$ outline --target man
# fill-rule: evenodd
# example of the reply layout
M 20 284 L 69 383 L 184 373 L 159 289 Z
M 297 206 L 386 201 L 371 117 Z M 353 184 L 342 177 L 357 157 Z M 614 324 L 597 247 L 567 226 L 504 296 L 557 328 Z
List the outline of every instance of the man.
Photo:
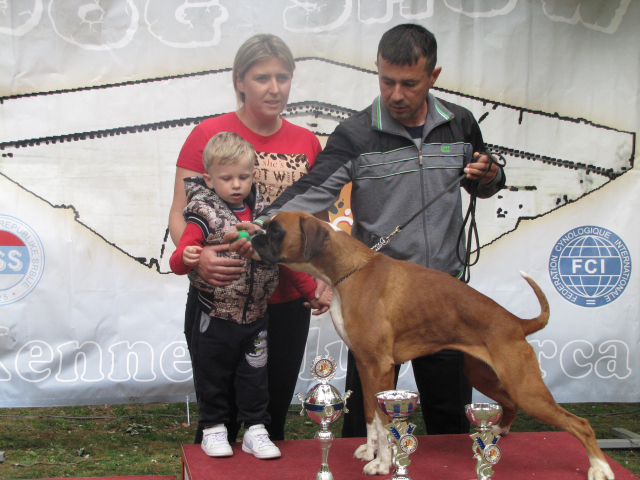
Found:
M 435 97 L 430 91 L 441 72 L 441 67 L 436 68 L 437 44 L 433 34 L 417 24 L 398 25 L 385 33 L 380 41 L 376 63 L 379 75 L 380 95 L 371 106 L 341 123 L 331 135 L 323 152 L 318 156 L 313 170 L 291 186 L 258 218 L 258 223 L 282 211 L 304 210 L 312 214 L 327 209 L 337 200 L 344 185 L 352 181 L 351 207 L 354 220 L 351 235 L 371 247 L 419 210 L 464 171 L 467 175 L 460 185 L 480 198 L 489 198 L 505 185 L 504 172 L 484 154 L 485 147 L 478 124 L 468 110 Z M 394 258 L 409 261 L 456 276 L 460 275 L 462 267 L 456 255 L 457 240 L 462 224 L 462 200 L 459 188 L 453 188 L 407 226 L 380 251 Z M 464 413 L 464 405 L 471 402 L 471 388 L 463 373 L 463 357 L 461 352 L 449 350 L 416 359 L 412 363 L 428 434 L 469 433 L 469 423 Z M 346 388 L 355 391 L 349 401 L 349 414 L 345 415 L 343 437 L 366 436 L 361 388 L 353 356 L 349 353 Z

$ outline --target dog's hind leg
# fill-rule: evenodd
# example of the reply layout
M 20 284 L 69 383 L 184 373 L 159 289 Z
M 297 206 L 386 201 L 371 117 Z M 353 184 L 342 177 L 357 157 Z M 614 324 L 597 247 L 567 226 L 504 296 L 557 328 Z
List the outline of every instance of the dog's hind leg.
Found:
M 529 415 L 549 425 L 566 431 L 581 441 L 587 452 L 591 466 L 588 472 L 588 480 L 614 480 L 614 475 L 597 443 L 594 432 L 588 421 L 566 411 L 556 403 L 543 381 L 534 351 L 527 341 L 509 346 L 508 351 L 496 352 L 494 357 L 507 359 L 508 366 L 502 363 L 494 366 L 504 388 L 512 399 Z
M 496 435 L 505 435 L 509 433 L 510 427 L 517 415 L 518 407 L 503 387 L 494 370 L 486 363 L 468 354 L 464 354 L 464 372 L 471 385 L 482 394 L 490 398 L 499 404 L 503 409 L 502 416 L 498 424 L 492 427 L 492 432 Z
M 391 467 L 391 453 L 387 437 L 388 432 L 383 426 L 388 423 L 388 419 L 379 408 L 375 394 L 387 390 L 394 389 L 394 365 L 391 361 L 364 365 L 358 361 L 359 371 L 362 383 L 366 423 L 367 421 L 367 447 L 375 443 L 377 447 L 377 457 L 365 465 L 362 473 L 370 475 L 388 475 Z M 377 442 L 374 442 L 369 438 L 376 435 Z

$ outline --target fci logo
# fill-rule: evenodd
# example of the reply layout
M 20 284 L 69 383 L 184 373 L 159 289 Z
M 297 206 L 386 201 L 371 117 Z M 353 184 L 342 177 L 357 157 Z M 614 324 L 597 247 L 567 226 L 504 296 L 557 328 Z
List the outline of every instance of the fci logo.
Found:
M 42 275 L 45 261 L 44 252 L 41 241 L 32 229 L 22 221 L 10 216 L 0 215 L 0 306 L 10 304 L 23 298 L 29 294 L 38 283 Z
M 593 226 L 585 226 L 572 229 L 561 237 L 553 247 L 549 261 L 549 273 L 556 290 L 570 302 L 586 307 L 598 307 L 616 300 L 623 292 L 628 284 L 631 272 L 631 258 L 625 243 L 614 233 L 604 228 Z

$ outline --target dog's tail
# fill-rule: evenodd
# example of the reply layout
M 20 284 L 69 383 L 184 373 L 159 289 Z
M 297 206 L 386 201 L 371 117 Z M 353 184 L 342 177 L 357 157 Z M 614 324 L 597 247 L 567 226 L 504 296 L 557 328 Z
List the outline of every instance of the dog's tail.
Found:
M 550 309 L 546 297 L 538 285 L 524 272 L 520 271 L 522 276 L 532 288 L 540 303 L 541 311 L 540 315 L 536 318 L 529 320 L 520 319 L 521 326 L 526 336 L 536 332 L 540 330 L 546 326 L 548 322 L 550 314 Z

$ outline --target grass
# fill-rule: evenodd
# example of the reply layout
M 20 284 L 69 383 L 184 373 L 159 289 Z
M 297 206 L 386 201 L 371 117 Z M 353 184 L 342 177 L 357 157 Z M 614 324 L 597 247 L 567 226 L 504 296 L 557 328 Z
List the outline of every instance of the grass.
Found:
M 0 450 L 5 452 L 6 459 L 0 466 L 0 479 L 24 479 L 62 477 L 92 477 L 122 475 L 180 475 L 180 445 L 193 442 L 196 427 L 197 405 L 191 404 L 191 425 L 187 425 L 186 404 L 136 404 L 127 405 L 18 409 L 0 409 Z M 598 438 L 613 438 L 610 431 L 613 427 L 624 428 L 640 434 L 640 404 L 598 403 L 594 404 L 563 404 L 567 410 L 589 419 Z M 293 405 L 286 427 L 286 439 L 311 439 L 318 428 L 307 416 L 301 417 L 295 411 L 300 407 Z M 640 450 L 606 450 L 607 454 L 636 475 L 640 477 Z M 553 429 L 521 413 L 513 424 L 512 431 L 549 431 Z M 418 413 L 409 419 L 417 425 L 417 435 L 425 434 L 423 423 Z M 330 427 L 336 437 L 340 437 L 341 419 Z

